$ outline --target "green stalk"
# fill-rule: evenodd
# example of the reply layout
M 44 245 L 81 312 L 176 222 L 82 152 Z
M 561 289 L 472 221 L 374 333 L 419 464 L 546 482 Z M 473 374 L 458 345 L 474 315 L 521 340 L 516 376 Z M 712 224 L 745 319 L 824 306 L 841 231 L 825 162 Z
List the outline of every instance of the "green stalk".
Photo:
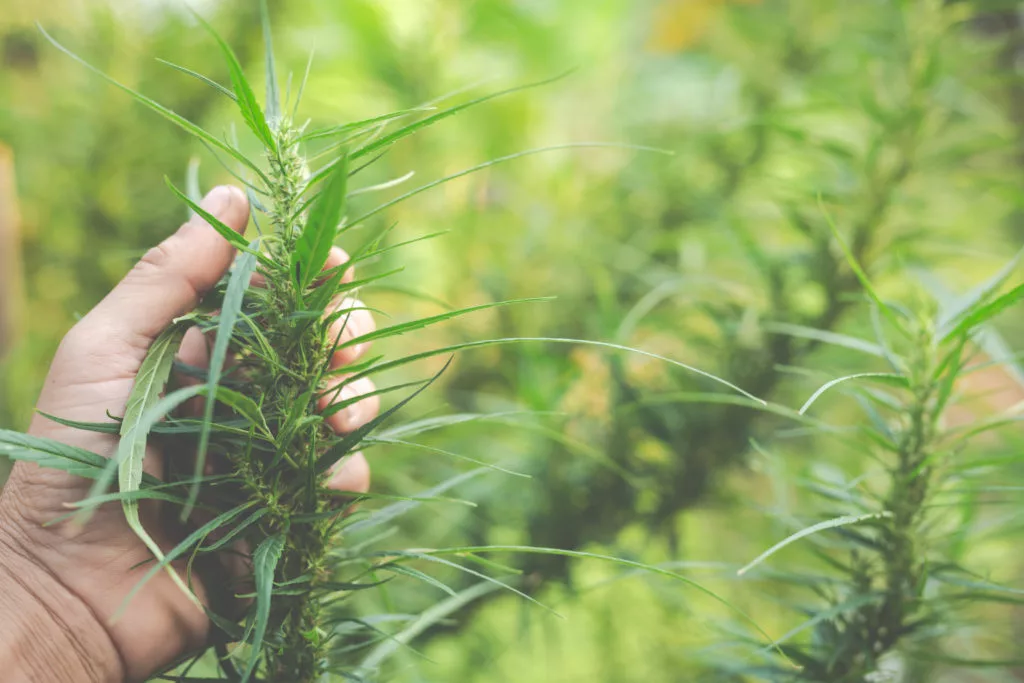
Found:
M 316 494 L 323 475 L 312 475 L 329 436 L 322 421 L 316 419 L 316 392 L 328 360 L 327 325 L 319 320 L 311 323 L 296 314 L 302 311 L 300 293 L 288 273 L 290 258 L 307 219 L 301 201 L 309 171 L 296 143 L 297 133 L 284 118 L 275 129 L 276 149 L 268 151 L 269 202 L 267 213 L 275 232 L 266 239 L 267 251 L 281 271 L 267 280 L 265 334 L 286 372 L 280 373 L 270 368 L 254 374 L 265 378 L 256 388 L 270 415 L 289 415 L 270 427 L 280 436 L 286 430 L 289 436 L 277 445 L 273 460 L 289 464 L 270 473 L 259 458 L 243 458 L 236 464 L 243 474 L 247 493 L 270 511 L 261 524 L 261 536 L 284 534 L 287 539 L 276 567 L 276 584 L 308 582 L 308 594 L 275 596 L 270 613 L 271 628 L 280 628 L 280 646 L 265 648 L 267 681 L 315 682 L 324 659 L 319 601 L 311 595 L 319 582 L 327 579 L 326 552 L 334 528 L 330 517 L 324 517 L 330 503 Z

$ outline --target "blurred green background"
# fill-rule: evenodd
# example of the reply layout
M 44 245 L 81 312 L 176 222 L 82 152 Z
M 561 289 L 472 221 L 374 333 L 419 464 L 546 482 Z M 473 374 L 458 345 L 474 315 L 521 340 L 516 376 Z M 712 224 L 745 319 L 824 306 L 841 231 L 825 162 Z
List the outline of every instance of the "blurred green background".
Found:
M 396 242 L 445 229 L 447 235 L 403 249 L 390 264 L 405 267 L 391 290 L 366 291 L 366 302 L 400 318 L 500 299 L 553 295 L 554 301 L 493 310 L 405 338 L 383 350 L 394 353 L 496 336 L 573 337 L 624 344 L 673 358 L 723 377 L 751 392 L 796 407 L 825 379 L 872 368 L 857 354 L 787 333 L 796 327 L 871 334 L 859 286 L 827 230 L 828 215 L 885 292 L 925 280 L 962 292 L 999 268 L 1021 243 L 1024 167 L 1024 32 L 1020 2 L 894 0 L 292 0 L 271 3 L 279 60 L 299 81 L 312 48 L 315 54 L 301 112 L 315 122 L 341 122 L 417 105 L 462 88 L 475 95 L 572 71 L 553 83 L 486 103 L 402 143 L 366 173 L 366 185 L 416 172 L 402 188 L 358 198 L 357 213 L 410 187 L 525 148 L 592 141 L 649 146 L 672 154 L 620 148 L 553 151 L 490 167 L 378 215 L 379 226 L 397 221 Z M 789 532 L 779 518 L 810 512 L 792 481 L 827 481 L 865 469 L 863 453 L 842 452 L 742 406 L 722 402 L 720 387 L 657 361 L 584 347 L 534 343 L 466 352 L 412 417 L 485 411 L 505 416 L 432 432 L 427 444 L 530 475 L 530 479 L 487 473 L 459 490 L 478 507 L 427 506 L 402 528 L 413 544 L 524 544 L 592 551 L 684 568 L 746 610 L 776 636 L 802 621 L 787 590 L 737 582 L 721 566 L 745 562 Z M 0 1 L 0 143 L 12 153 L 18 208 L 17 249 L 4 242 L 0 335 L 0 427 L 25 428 L 50 357 L 64 332 L 116 282 L 143 250 L 169 234 L 186 216 L 162 181 L 166 175 L 182 183 L 190 157 L 200 156 L 203 188 L 231 178 L 190 139 L 62 56 L 39 36 L 36 20 L 96 66 L 214 131 L 227 130 L 231 110 L 213 91 L 156 61 L 157 56 L 227 81 L 216 47 L 177 2 Z M 400 651 L 388 676 L 395 681 L 740 681 L 709 667 L 738 629 L 722 606 L 678 584 L 613 570 L 597 562 L 538 556 L 504 559 L 522 571 L 521 585 L 566 618 L 555 617 L 510 594 L 489 594 L 424 635 L 416 651 Z M 1024 616 L 1011 608 L 983 612 L 976 638 L 951 644 L 947 663 L 907 666 L 906 681 L 1009 681 L 1023 675 L 1010 665 L 968 671 L 949 662 L 959 658 L 1008 660 Z M 370 453 L 377 489 L 399 493 L 418 491 L 473 465 L 435 452 L 396 449 Z M 256 2 L 208 0 L 198 5 L 257 75 L 263 58 Z M 995 578 L 1012 583 L 1022 570 L 1018 535 L 985 535 L 994 518 L 980 515 L 974 557 Z M 380 597 L 388 610 L 417 612 L 442 597 L 421 584 Z M 838 421 L 859 419 L 854 400 L 834 398 L 819 409 Z M 1012 348 L 1024 318 L 1011 312 L 999 324 Z M 1019 514 L 997 510 L 1017 530 Z

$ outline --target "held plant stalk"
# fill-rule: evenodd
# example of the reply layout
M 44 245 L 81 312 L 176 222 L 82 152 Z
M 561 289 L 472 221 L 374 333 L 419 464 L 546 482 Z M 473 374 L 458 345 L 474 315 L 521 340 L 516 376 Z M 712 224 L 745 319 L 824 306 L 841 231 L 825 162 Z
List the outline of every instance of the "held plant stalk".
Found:
M 340 390 L 358 380 L 423 359 L 501 343 L 591 344 L 612 351 L 633 351 L 702 375 L 756 400 L 731 384 L 676 361 L 610 343 L 551 338 L 509 338 L 467 342 L 388 360 L 378 357 L 332 371 L 329 362 L 338 348 L 392 337 L 479 310 L 528 300 L 479 305 L 392 325 L 343 341 L 339 332 L 353 311 L 338 304 L 389 273 L 352 280 L 345 275 L 354 266 L 403 245 L 383 245 L 389 229 L 363 236 L 346 263 L 325 269 L 331 247 L 341 236 L 352 241 L 369 217 L 418 193 L 486 167 L 544 149 L 511 154 L 425 184 L 352 219 L 346 218 L 349 180 L 397 141 L 460 111 L 518 88 L 436 110 L 418 108 L 309 132 L 293 118 L 303 87 L 293 103 L 280 101 L 266 7 L 262 11 L 267 61 L 265 106 L 261 108 L 232 49 L 200 18 L 221 48 L 232 80 L 230 89 L 182 66 L 169 65 L 207 84 L 232 101 L 263 152 L 257 159 L 92 67 L 48 36 L 58 49 L 200 140 L 247 188 L 259 236 L 251 243 L 199 207 L 197 198 L 170 185 L 173 192 L 240 252 L 230 273 L 195 311 L 177 320 L 150 347 L 120 421 L 86 424 L 46 416 L 71 427 L 121 435 L 117 455 L 110 459 L 54 441 L 0 430 L 0 454 L 94 479 L 92 494 L 75 513 L 83 520 L 103 502 L 120 499 L 127 522 L 156 558 L 130 599 L 147 579 L 166 570 L 191 598 L 188 582 L 199 558 L 223 551 L 251 553 L 251 573 L 230 585 L 245 603 L 212 604 L 206 611 L 219 631 L 218 662 L 228 680 L 309 683 L 340 677 L 361 680 L 375 674 L 396 643 L 406 642 L 457 608 L 499 587 L 525 594 L 460 562 L 494 565 L 480 556 L 492 552 L 539 553 L 594 558 L 666 575 L 722 600 L 683 576 L 654 567 L 576 551 L 515 546 L 404 550 L 377 547 L 386 534 L 347 545 L 341 538 L 387 524 L 425 500 L 432 500 L 476 473 L 463 474 L 416 497 L 358 515 L 346 515 L 346 503 L 323 485 L 331 470 L 357 450 L 390 442 L 381 425 L 439 377 L 375 390 L 379 394 L 414 389 L 363 427 L 339 437 L 325 423 L 325 418 L 365 397 L 345 398 Z M 349 612 L 344 598 L 400 575 L 451 594 L 450 599 L 428 610 L 397 634 L 385 633 Z M 141 524 L 138 501 L 151 498 L 181 507 L 181 519 L 191 524 L 191 532 L 168 552 L 160 549 Z M 142 467 L 150 434 L 182 440 L 196 451 L 194 468 L 166 472 L 163 482 L 144 474 Z M 177 349 L 189 328 L 198 328 L 212 342 L 208 369 L 176 365 Z M 459 594 L 413 566 L 416 562 L 460 570 L 479 582 Z M 401 427 L 403 440 L 439 425 L 436 419 Z M 177 409 L 194 398 L 206 399 L 201 417 L 182 415 Z M 383 639 L 356 668 L 349 665 L 352 653 Z M 230 606 L 247 605 L 245 617 L 238 622 L 223 616 Z M 187 558 L 189 573 L 181 578 L 170 563 Z M 315 170 L 307 164 L 307 155 L 331 159 Z M 197 377 L 200 382 L 178 386 L 179 375 Z M 107 492 L 117 478 L 119 493 Z

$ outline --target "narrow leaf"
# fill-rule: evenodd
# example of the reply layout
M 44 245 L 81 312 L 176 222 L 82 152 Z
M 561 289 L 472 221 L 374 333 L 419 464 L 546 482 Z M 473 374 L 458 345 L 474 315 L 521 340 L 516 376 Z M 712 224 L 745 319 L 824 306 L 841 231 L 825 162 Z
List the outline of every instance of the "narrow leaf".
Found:
M 275 123 L 280 117 L 280 96 L 277 82 L 275 60 L 273 48 L 270 18 L 266 0 L 260 0 L 260 6 L 261 20 L 265 51 L 266 105 L 266 118 L 269 123 Z
M 816 524 L 801 530 L 773 546 L 738 571 L 737 575 L 744 575 L 783 548 L 801 539 L 820 531 L 847 526 L 874 519 L 888 518 L 893 515 L 889 512 L 882 512 L 851 516 L 842 516 Z
M 118 449 L 119 488 L 122 493 L 129 494 L 137 491 L 141 485 L 150 425 L 145 424 L 144 417 L 160 399 L 169 378 L 175 355 L 190 324 L 178 323 L 170 326 L 153 342 L 137 375 L 126 405 L 120 432 L 121 437 Z M 145 529 L 140 519 L 137 498 L 126 498 L 121 502 L 126 520 L 129 526 L 159 561 L 164 557 L 162 550 Z M 173 568 L 168 567 L 168 574 L 180 589 L 198 606 L 198 600 Z M 93 495 L 101 494 L 103 490 L 94 488 Z
M 276 144 L 274 138 L 250 85 L 244 75 L 243 70 L 234 52 L 206 20 L 193 10 L 193 14 L 199 22 L 215 40 L 218 44 L 227 63 L 234 91 L 236 95 L 238 107 L 243 119 L 260 141 L 270 150 L 276 150 Z
M 245 253 L 239 256 L 229 278 L 227 288 L 222 307 L 214 344 L 210 357 L 207 386 L 208 397 L 216 396 L 228 349 L 247 289 L 256 266 L 256 256 L 252 253 Z M 210 427 L 214 417 L 215 401 L 207 400 L 205 407 L 202 429 L 196 454 L 194 476 L 198 479 L 204 473 L 210 433 Z M 197 498 L 199 483 L 191 487 L 188 505 L 182 510 L 182 519 L 187 519 Z
M 174 194 L 187 204 L 192 211 L 204 220 L 236 248 L 244 253 L 256 255 L 264 265 L 273 265 L 272 261 L 258 251 L 255 242 L 251 246 L 241 234 L 225 224 L 212 214 L 202 208 L 200 204 L 176 187 L 169 178 L 165 177 L 165 182 Z
M 797 413 L 804 415 L 811 406 L 815 403 L 818 398 L 830 389 L 842 383 L 853 380 L 860 379 L 869 379 L 897 385 L 903 387 L 907 386 L 907 380 L 904 376 L 892 373 L 859 373 L 838 378 L 830 381 L 823 385 L 811 395 Z
M 156 58 L 157 61 L 194 78 L 202 82 L 211 87 L 221 94 L 237 102 L 237 97 L 232 91 L 208 77 L 185 67 L 160 58 Z
M 242 677 L 241 683 L 247 683 L 252 677 L 261 656 L 263 643 L 268 626 L 276 566 L 284 549 L 285 539 L 283 535 L 277 534 L 266 539 L 258 546 L 253 554 L 254 577 L 256 592 L 255 611 L 253 624 L 252 647 L 248 663 Z
M 990 302 L 973 310 L 943 337 L 942 341 L 945 342 L 958 336 L 969 332 L 973 329 L 983 324 L 1024 299 L 1024 284 L 1021 284 Z
M 39 29 L 47 40 L 62 52 L 80 64 L 98 75 L 111 84 L 125 92 L 137 101 L 151 109 L 206 143 L 223 151 L 256 173 L 266 182 L 266 177 L 259 168 L 239 151 L 203 129 L 160 104 L 127 86 L 120 83 L 66 48 L 58 42 L 43 29 L 41 25 L 37 25 Z
M 41 467 L 63 471 L 76 476 L 92 479 L 102 476 L 110 463 L 110 459 L 83 449 L 68 445 L 58 441 L 33 436 L 9 430 L 0 429 L 0 455 L 15 461 L 31 462 Z M 112 478 L 108 479 L 108 485 Z
M 306 224 L 296 244 L 293 262 L 297 268 L 298 280 L 301 288 L 308 286 L 323 267 L 336 237 L 338 229 L 345 212 L 348 175 L 348 158 L 346 153 L 339 160 L 326 184 L 311 206 Z

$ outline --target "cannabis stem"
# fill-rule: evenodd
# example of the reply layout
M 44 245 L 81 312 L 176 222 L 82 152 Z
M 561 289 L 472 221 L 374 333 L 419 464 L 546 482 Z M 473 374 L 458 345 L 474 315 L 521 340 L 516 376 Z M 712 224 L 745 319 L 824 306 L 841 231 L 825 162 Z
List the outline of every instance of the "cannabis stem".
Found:
M 324 423 L 316 417 L 317 390 L 327 359 L 324 323 L 300 316 L 300 295 L 291 276 L 268 277 L 261 325 L 281 367 L 273 367 L 253 354 L 248 358 L 255 389 L 266 414 L 279 416 L 278 423 L 269 425 L 276 438 L 275 450 L 237 460 L 235 464 L 243 478 L 248 495 L 269 511 L 262 521 L 260 530 L 266 538 L 280 533 L 287 539 L 276 569 L 275 584 L 300 587 L 291 596 L 285 591 L 275 595 L 270 615 L 271 629 L 280 629 L 277 643 L 269 639 L 265 652 L 267 681 L 307 683 L 317 680 L 324 657 L 319 601 L 311 595 L 317 584 L 326 579 L 325 556 L 333 528 L 330 504 L 318 495 L 321 477 L 314 475 L 321 444 L 327 442 Z M 270 183 L 267 212 L 275 231 L 264 239 L 264 248 L 283 273 L 288 273 L 291 254 L 305 221 L 302 197 L 309 173 L 296 141 L 297 133 L 284 119 L 275 127 L 276 149 L 268 153 Z M 289 466 L 271 466 L 284 462 Z

